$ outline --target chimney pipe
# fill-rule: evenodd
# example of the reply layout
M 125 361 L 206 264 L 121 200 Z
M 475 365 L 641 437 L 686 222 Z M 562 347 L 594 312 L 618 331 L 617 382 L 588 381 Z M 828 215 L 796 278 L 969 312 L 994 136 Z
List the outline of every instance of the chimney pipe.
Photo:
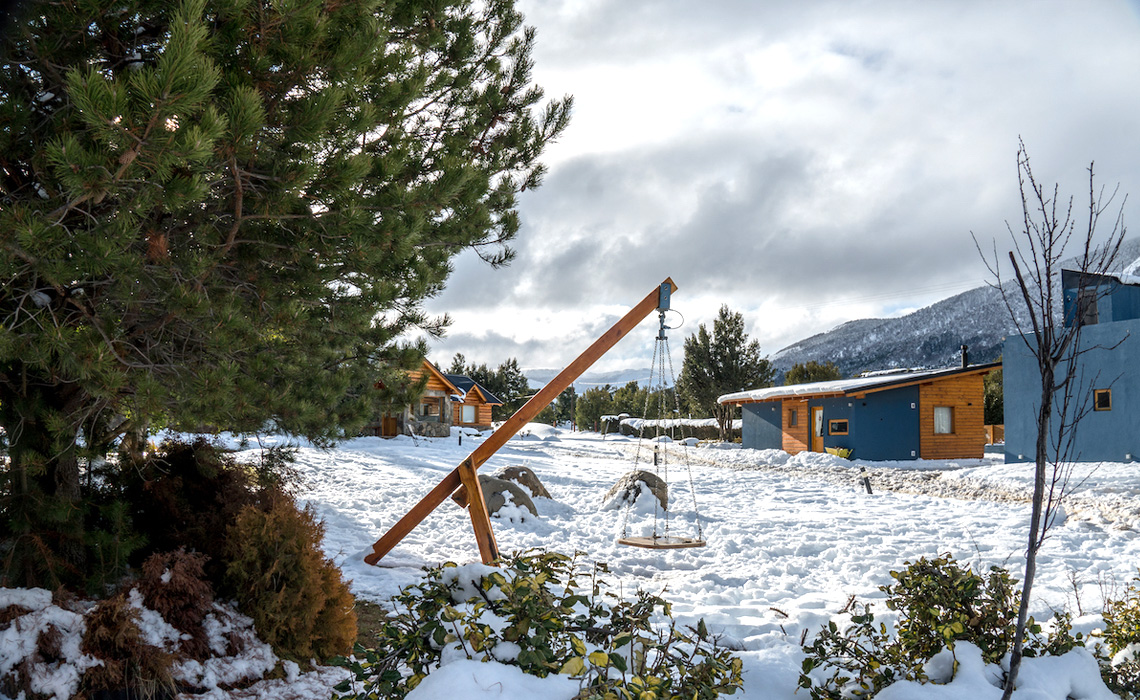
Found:
M 968 368 L 969 364 L 968 351 L 968 346 L 964 344 L 961 347 L 961 367 L 964 369 Z

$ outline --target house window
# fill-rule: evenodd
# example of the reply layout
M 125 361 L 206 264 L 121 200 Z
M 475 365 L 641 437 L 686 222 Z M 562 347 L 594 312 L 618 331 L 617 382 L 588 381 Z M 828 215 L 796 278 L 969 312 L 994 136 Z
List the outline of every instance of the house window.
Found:
M 1081 325 L 1093 325 L 1097 324 L 1099 320 L 1098 311 L 1098 292 L 1096 288 L 1090 289 L 1080 289 L 1078 293 L 1077 306 L 1077 316 Z
M 934 409 L 934 434 L 953 434 L 953 408 L 946 406 L 936 406 Z
M 420 419 L 426 421 L 439 421 L 442 413 L 442 400 L 438 397 L 424 397 L 421 399 L 420 412 Z
M 1094 411 L 1110 411 L 1112 407 L 1111 389 L 1094 390 Z
M 849 424 L 848 420 L 844 419 L 837 419 L 828 421 L 829 433 L 831 435 L 848 435 Z
M 798 425 L 798 413 L 797 409 L 789 409 L 789 414 L 788 423 L 789 427 L 794 427 Z
M 461 422 L 467 424 L 472 424 L 476 422 L 476 407 L 472 405 L 463 405 L 461 408 Z

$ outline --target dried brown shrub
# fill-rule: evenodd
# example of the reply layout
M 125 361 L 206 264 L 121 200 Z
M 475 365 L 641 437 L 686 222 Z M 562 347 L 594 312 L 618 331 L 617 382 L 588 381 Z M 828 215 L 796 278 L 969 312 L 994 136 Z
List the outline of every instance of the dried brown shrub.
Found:
M 207 635 L 202 623 L 206 616 L 211 611 L 214 598 L 212 586 L 205 580 L 203 567 L 208 557 L 200 553 L 189 553 L 184 549 L 171 552 L 154 554 L 145 561 L 141 568 L 141 575 L 136 586 L 143 596 L 146 606 L 160 614 L 165 621 L 191 638 L 182 642 L 181 652 L 192 659 L 203 660 L 209 656 L 210 650 Z
M 102 665 L 90 668 L 83 676 L 81 690 L 87 694 L 126 689 L 139 697 L 152 697 L 163 693 L 173 694 L 175 686 L 171 671 L 173 655 L 146 642 L 138 625 L 138 611 L 129 604 L 125 593 L 121 592 L 98 604 L 86 617 L 87 626 L 81 644 L 81 651 L 104 661 Z

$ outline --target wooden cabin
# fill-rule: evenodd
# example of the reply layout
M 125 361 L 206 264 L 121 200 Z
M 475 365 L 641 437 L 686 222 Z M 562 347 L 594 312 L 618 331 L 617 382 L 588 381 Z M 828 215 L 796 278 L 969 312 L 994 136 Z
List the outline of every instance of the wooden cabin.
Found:
M 427 377 L 423 392 L 416 402 L 404 408 L 401 413 L 390 412 L 383 415 L 379 421 L 368 426 L 364 433 L 386 437 L 409 433 L 433 437 L 445 437 L 449 435 L 451 427 L 467 427 L 479 430 L 486 430 L 492 427 L 492 406 L 502 405 L 502 401 L 483 386 L 466 376 L 445 374 L 425 358 L 419 369 L 408 372 L 409 380 L 418 381 Z
M 792 454 L 804 451 L 851 450 L 852 459 L 879 460 L 982 458 L 986 441 L 984 423 L 983 376 L 1000 367 L 1000 362 L 949 369 L 873 373 L 851 379 L 764 388 L 723 395 L 718 403 L 742 406 L 742 447 L 758 449 L 781 449 Z

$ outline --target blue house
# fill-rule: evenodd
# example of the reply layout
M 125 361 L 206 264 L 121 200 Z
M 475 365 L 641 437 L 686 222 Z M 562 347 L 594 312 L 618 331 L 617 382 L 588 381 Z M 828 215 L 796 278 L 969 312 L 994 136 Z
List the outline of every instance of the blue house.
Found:
M 1064 305 L 1064 323 L 1066 327 L 1081 322 L 1076 388 L 1069 414 L 1070 420 L 1077 410 L 1082 412 L 1068 457 L 1072 461 L 1133 461 L 1140 453 L 1140 259 L 1121 273 L 1093 275 L 1064 270 L 1061 277 Z M 1036 361 L 1025 341 L 1033 342 L 1032 336 L 1015 335 L 1006 339 L 1003 346 L 1004 375 L 1005 451 L 1007 461 L 1033 461 L 1036 450 L 1037 427 L 1036 416 L 1040 400 L 1040 377 Z M 1055 441 L 1050 440 L 1049 459 L 1056 459 Z
M 758 449 L 781 449 L 792 454 L 804 451 L 822 452 L 829 448 L 852 450 L 852 458 L 881 461 L 886 460 L 982 458 L 986 441 L 984 425 L 983 377 L 1000 366 L 1000 362 L 945 369 L 872 373 L 851 379 L 763 388 L 719 396 L 719 403 L 742 406 L 742 447 Z

